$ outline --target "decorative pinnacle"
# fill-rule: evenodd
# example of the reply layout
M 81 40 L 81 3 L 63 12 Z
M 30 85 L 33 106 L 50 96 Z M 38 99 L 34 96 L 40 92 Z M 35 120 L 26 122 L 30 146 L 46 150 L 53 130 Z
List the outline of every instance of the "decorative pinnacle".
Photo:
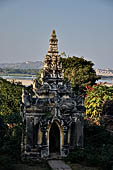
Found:
M 56 31 L 54 29 L 51 34 L 50 41 L 53 40 L 59 41 L 56 39 Z
M 57 31 L 53 30 L 50 37 L 49 42 L 49 47 L 48 54 L 53 54 L 57 53 L 58 55 L 58 39 L 56 37 L 56 32 Z
M 51 36 L 56 36 L 56 32 L 57 31 L 53 30 Z

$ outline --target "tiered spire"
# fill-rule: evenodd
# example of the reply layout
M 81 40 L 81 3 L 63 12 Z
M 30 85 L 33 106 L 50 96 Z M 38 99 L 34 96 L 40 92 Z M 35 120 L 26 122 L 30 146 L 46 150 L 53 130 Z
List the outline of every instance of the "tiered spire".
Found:
M 58 53 L 58 39 L 56 38 L 56 34 L 55 30 L 53 30 L 51 36 L 50 35 L 49 46 L 48 53 L 45 57 L 43 71 L 42 79 L 43 78 L 47 77 L 47 74 L 49 78 L 61 78 L 62 76 L 62 67 L 61 58 L 59 54 Z
M 58 53 L 58 39 L 56 38 L 56 34 L 55 30 L 53 30 L 51 36 L 50 37 L 49 44 L 48 55 L 57 55 Z

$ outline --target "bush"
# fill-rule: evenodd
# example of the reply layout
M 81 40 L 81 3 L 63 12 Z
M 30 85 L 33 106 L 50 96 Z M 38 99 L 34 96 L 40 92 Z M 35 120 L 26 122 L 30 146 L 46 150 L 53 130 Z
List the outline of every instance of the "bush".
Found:
M 113 100 L 108 100 L 104 102 L 103 107 L 102 114 L 104 115 L 113 116 Z
M 82 163 L 80 162 L 84 161 L 85 154 L 84 149 L 82 149 L 79 147 L 77 147 L 74 151 L 69 153 L 67 160 L 71 161 L 71 163 L 76 163 L 74 162 L 78 163 Z
M 100 85 L 95 85 L 91 87 L 88 86 L 87 88 L 87 92 L 86 92 L 87 94 L 85 98 L 85 105 L 86 109 L 85 116 L 86 118 L 96 122 L 97 121 L 99 120 L 102 115 L 103 106 L 106 101 L 111 101 L 109 100 L 113 101 L 113 86 L 109 87 Z
M 0 155 L 0 170 L 15 170 L 15 168 L 14 163 L 15 163 L 12 159 L 10 155 L 5 155 L 7 154 L 3 155 Z
M 84 163 L 89 166 L 99 166 L 104 170 L 111 170 L 113 165 L 113 136 L 107 131 L 106 130 L 104 126 L 98 126 L 95 124 L 91 124 L 87 121 L 85 121 L 84 130 L 84 149 L 82 149 L 78 147 L 71 153 L 69 154 L 68 159 L 70 161 L 73 163 Z
M 0 79 L 0 154 L 7 154 L 12 155 L 13 159 L 18 159 L 20 155 L 21 133 L 21 127 L 20 106 L 21 99 L 22 87 L 11 83 L 1 78 Z

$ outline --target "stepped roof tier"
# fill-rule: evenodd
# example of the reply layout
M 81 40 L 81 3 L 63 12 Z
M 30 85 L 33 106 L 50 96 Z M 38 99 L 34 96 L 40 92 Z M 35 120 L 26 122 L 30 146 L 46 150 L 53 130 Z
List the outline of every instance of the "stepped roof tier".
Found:
M 49 43 L 48 55 L 57 55 L 58 53 L 58 39 L 56 38 L 56 34 L 55 30 L 53 30 L 50 38 Z
M 57 77 L 58 82 L 59 80 L 60 82 L 63 77 L 62 68 L 61 56 L 58 53 L 58 39 L 56 38 L 56 34 L 55 30 L 53 30 L 51 35 L 50 37 L 49 44 L 49 48 L 48 53 L 45 57 L 43 69 L 42 76 L 41 76 L 43 80 L 48 79 L 49 76 L 50 79 L 48 81 L 50 80 L 51 82 L 53 78 L 53 81 L 55 81 Z

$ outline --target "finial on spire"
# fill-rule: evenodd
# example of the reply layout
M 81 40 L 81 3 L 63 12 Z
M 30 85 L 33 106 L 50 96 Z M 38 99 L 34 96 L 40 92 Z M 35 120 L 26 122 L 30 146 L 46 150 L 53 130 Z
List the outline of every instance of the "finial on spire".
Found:
M 56 35 L 56 31 L 54 30 L 53 30 L 51 35 Z
M 57 31 L 53 30 L 50 37 L 50 42 L 51 40 L 52 39 L 56 40 L 56 32 Z

